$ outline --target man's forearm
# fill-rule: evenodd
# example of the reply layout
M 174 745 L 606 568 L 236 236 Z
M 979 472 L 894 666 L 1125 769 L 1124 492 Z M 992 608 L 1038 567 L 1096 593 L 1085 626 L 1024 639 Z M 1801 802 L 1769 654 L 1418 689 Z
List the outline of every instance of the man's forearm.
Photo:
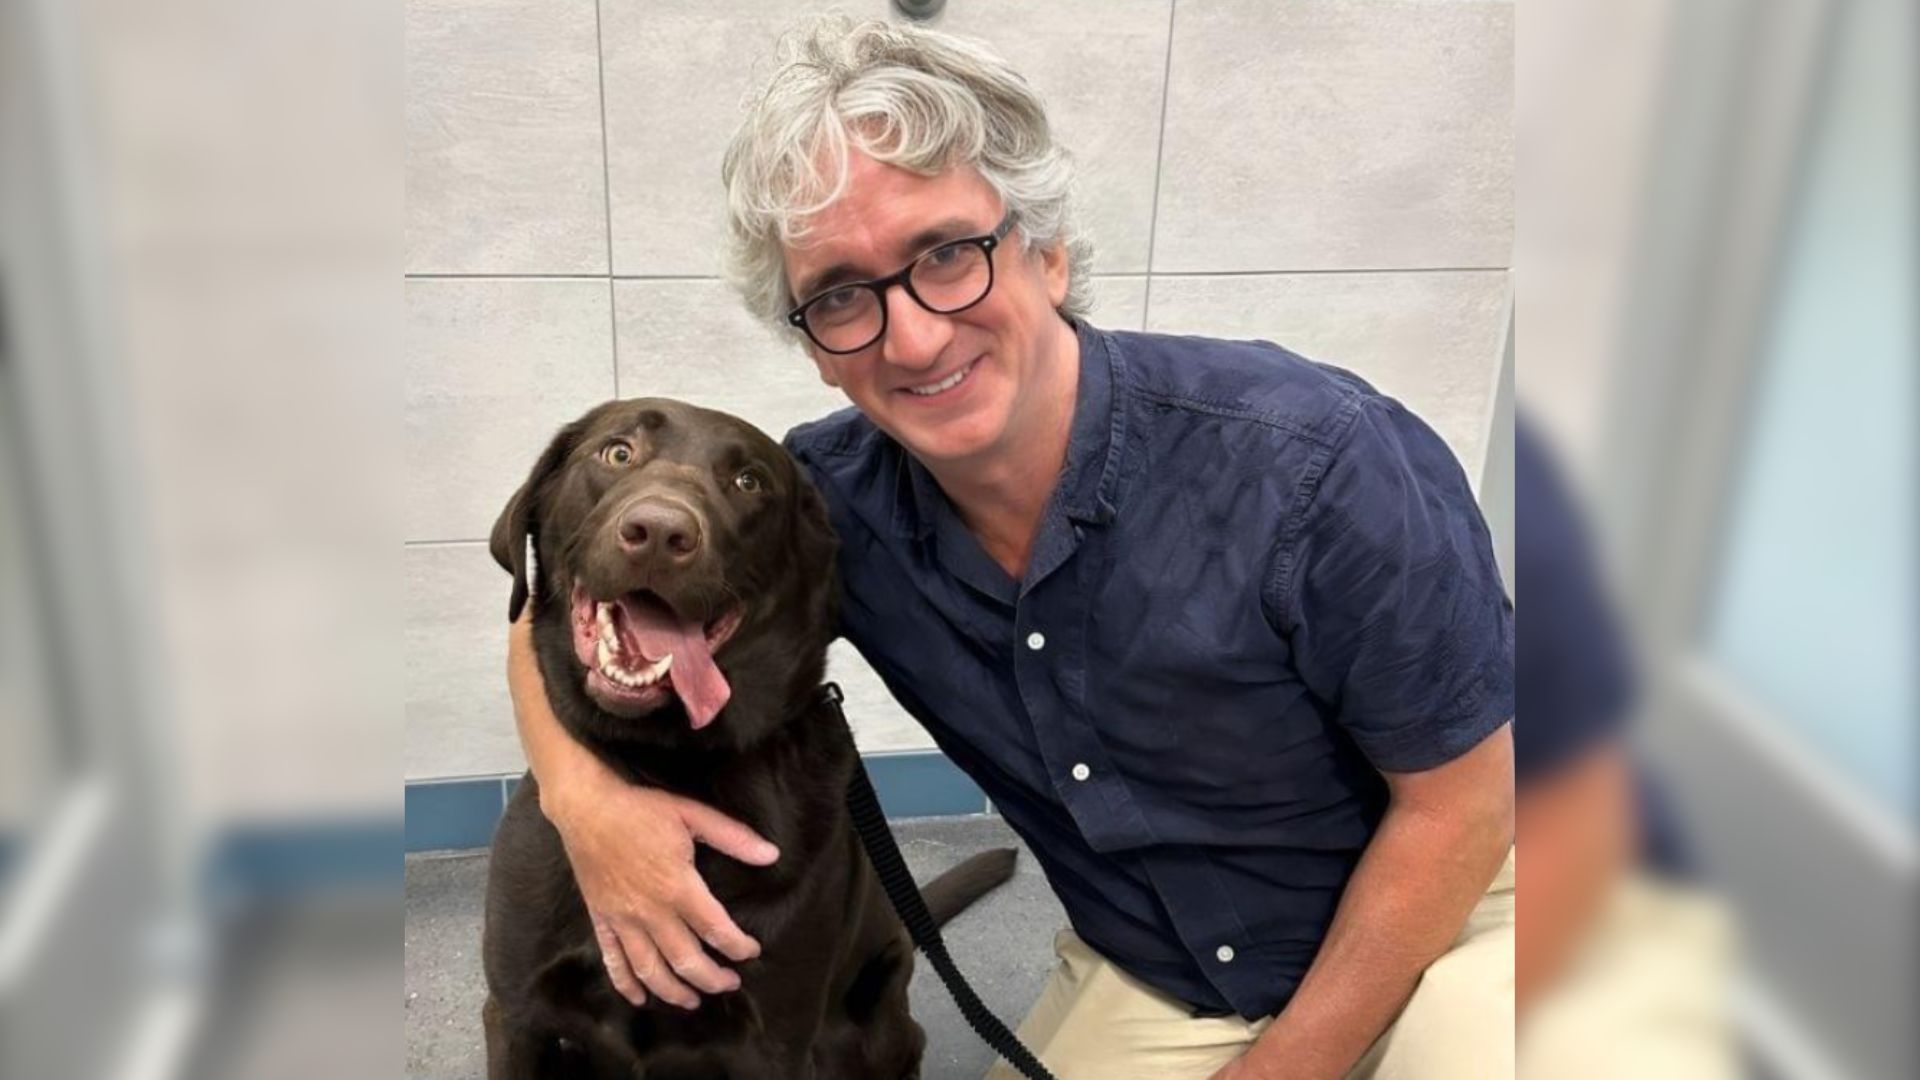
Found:
M 1327 937 L 1296 994 L 1247 1055 L 1250 1063 L 1292 1080 L 1336 1080 L 1355 1064 L 1408 1000 L 1425 968 L 1447 951 L 1497 871 L 1511 842 L 1511 811 L 1497 806 L 1428 808 L 1397 803 L 1388 810 L 1345 891 Z
M 543 808 L 550 808 L 552 794 L 570 789 L 567 777 L 578 770 L 604 768 L 594 756 L 576 741 L 562 726 L 547 699 L 528 624 L 522 621 L 510 629 L 508 657 L 508 680 L 518 730 L 524 751 L 539 788 Z

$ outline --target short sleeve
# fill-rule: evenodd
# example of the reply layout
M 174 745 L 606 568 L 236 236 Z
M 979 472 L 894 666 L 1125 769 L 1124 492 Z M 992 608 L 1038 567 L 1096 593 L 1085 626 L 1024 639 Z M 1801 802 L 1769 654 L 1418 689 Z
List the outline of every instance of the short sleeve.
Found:
M 1434 431 L 1390 398 L 1361 398 L 1351 423 L 1326 456 L 1319 478 L 1309 477 L 1279 538 L 1265 601 L 1276 624 L 1287 637 L 1298 672 L 1311 693 L 1331 706 L 1338 722 L 1378 770 L 1417 771 L 1439 766 L 1470 749 L 1514 716 L 1513 609 L 1498 575 L 1488 530 L 1456 458 Z
M 1523 422 L 1515 430 L 1516 580 L 1526 585 L 1528 633 L 1516 645 L 1516 694 L 1527 703 L 1527 721 L 1515 731 L 1516 779 L 1523 784 L 1546 775 L 1579 758 L 1586 750 L 1622 736 L 1633 696 L 1634 678 L 1627 650 L 1606 598 L 1583 526 L 1552 461 Z

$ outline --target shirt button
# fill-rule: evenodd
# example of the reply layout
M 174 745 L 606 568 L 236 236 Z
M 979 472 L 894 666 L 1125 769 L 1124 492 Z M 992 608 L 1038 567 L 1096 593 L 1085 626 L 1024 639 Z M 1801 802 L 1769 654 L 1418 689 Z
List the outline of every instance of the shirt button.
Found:
M 1236 955 L 1234 950 L 1231 946 L 1223 945 L 1216 950 L 1216 957 L 1220 963 L 1229 963 L 1233 961 Z
M 1038 651 L 1044 648 L 1046 640 L 1043 634 L 1037 631 L 1030 633 L 1026 639 L 1026 644 L 1030 650 Z
M 1083 763 L 1077 763 L 1072 767 L 1071 772 L 1072 777 L 1078 781 L 1085 781 L 1090 777 L 1091 773 L 1090 767 Z

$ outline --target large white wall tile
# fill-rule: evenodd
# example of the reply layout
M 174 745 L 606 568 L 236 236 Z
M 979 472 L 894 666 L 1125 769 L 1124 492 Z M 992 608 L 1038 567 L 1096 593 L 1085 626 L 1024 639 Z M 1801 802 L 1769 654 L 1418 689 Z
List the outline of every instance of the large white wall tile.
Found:
M 1474 268 L 1510 266 L 1513 187 L 1513 10 L 1511 2 L 1395 3 L 1354 0 L 1280 0 L 1258 3 L 1181 2 L 1175 19 L 1153 271 Z
M 1172 0 L 955 0 L 933 25 L 940 30 L 980 38 L 993 46 L 1041 93 L 1060 141 L 1073 153 L 1079 168 L 1076 194 L 1083 220 L 1095 245 L 1094 270 L 1101 274 L 1137 273 L 1147 269 Z
M 720 273 L 724 199 L 720 176 L 724 148 L 741 118 L 741 104 L 765 67 L 780 30 L 805 12 L 826 6 L 804 0 L 602 0 L 602 39 L 614 273 L 626 275 L 714 275 Z
M 849 404 L 841 392 L 821 382 L 814 363 L 789 337 L 753 320 L 732 288 L 715 280 L 620 281 L 614 284 L 622 397 L 668 396 L 739 415 L 778 440 L 793 425 L 822 416 Z
M 603 159 L 594 0 L 407 0 L 406 266 L 411 273 L 602 273 L 607 272 L 605 174 Z
M 609 286 L 605 280 L 415 280 L 407 282 L 405 409 L 407 465 L 405 535 L 408 540 L 469 540 L 487 537 L 494 519 L 558 428 L 615 392 Z
M 1486 450 L 1494 387 L 1501 356 L 1509 282 L 1507 271 L 1360 273 L 1178 277 L 1155 276 L 1151 284 L 1148 330 L 1273 341 L 1309 358 L 1352 370 L 1417 413 L 1445 439 L 1477 483 Z
M 1144 329 L 1146 313 L 1147 279 L 1144 275 L 1134 276 L 1100 276 L 1094 278 L 1094 298 L 1089 320 L 1093 325 L 1105 329 L 1136 330 Z
M 510 577 L 492 560 L 484 543 L 408 547 L 405 554 L 405 778 L 416 779 L 510 773 L 525 768 L 504 674 Z
M 718 273 L 724 204 L 719 170 L 725 147 L 741 117 L 743 99 L 769 72 L 772 47 L 779 34 L 807 12 L 837 7 L 858 18 L 889 15 L 892 5 L 876 0 L 848 3 L 778 0 L 603 0 L 603 35 L 614 268 L 621 275 L 710 275 Z M 953 5 L 935 27 L 988 41 L 1031 81 L 1047 101 L 1062 138 L 1080 161 L 1083 219 L 1098 248 L 1097 269 L 1104 273 L 1140 272 L 1146 268 L 1170 0 L 1061 0 L 1040 5 L 1006 0 L 975 0 Z

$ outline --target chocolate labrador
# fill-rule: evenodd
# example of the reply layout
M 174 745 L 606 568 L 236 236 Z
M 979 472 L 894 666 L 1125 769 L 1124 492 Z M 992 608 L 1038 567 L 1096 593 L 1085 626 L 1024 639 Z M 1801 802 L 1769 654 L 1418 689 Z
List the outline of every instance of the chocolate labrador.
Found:
M 484 1010 L 490 1077 L 644 1077 L 648 1080 L 897 1080 L 916 1077 L 925 1037 L 907 1010 L 913 948 L 862 852 L 843 800 L 858 756 L 850 734 L 821 693 L 836 604 L 833 537 L 820 496 L 783 448 L 738 418 L 665 399 L 605 403 L 559 432 L 492 529 L 491 553 L 514 577 L 509 617 L 533 604 L 533 640 L 551 706 L 569 733 L 629 780 L 693 797 L 746 823 L 781 848 L 777 864 L 755 869 L 700 848 L 696 869 L 737 923 L 763 945 L 760 957 L 736 966 L 742 986 L 687 1011 L 654 999 L 634 1008 L 610 984 L 560 837 L 541 811 L 530 773 L 511 798 L 493 843 L 483 949 L 489 997 Z M 970 859 L 926 886 L 929 908 L 943 921 L 1011 875 L 1013 852 L 1001 849 Z

